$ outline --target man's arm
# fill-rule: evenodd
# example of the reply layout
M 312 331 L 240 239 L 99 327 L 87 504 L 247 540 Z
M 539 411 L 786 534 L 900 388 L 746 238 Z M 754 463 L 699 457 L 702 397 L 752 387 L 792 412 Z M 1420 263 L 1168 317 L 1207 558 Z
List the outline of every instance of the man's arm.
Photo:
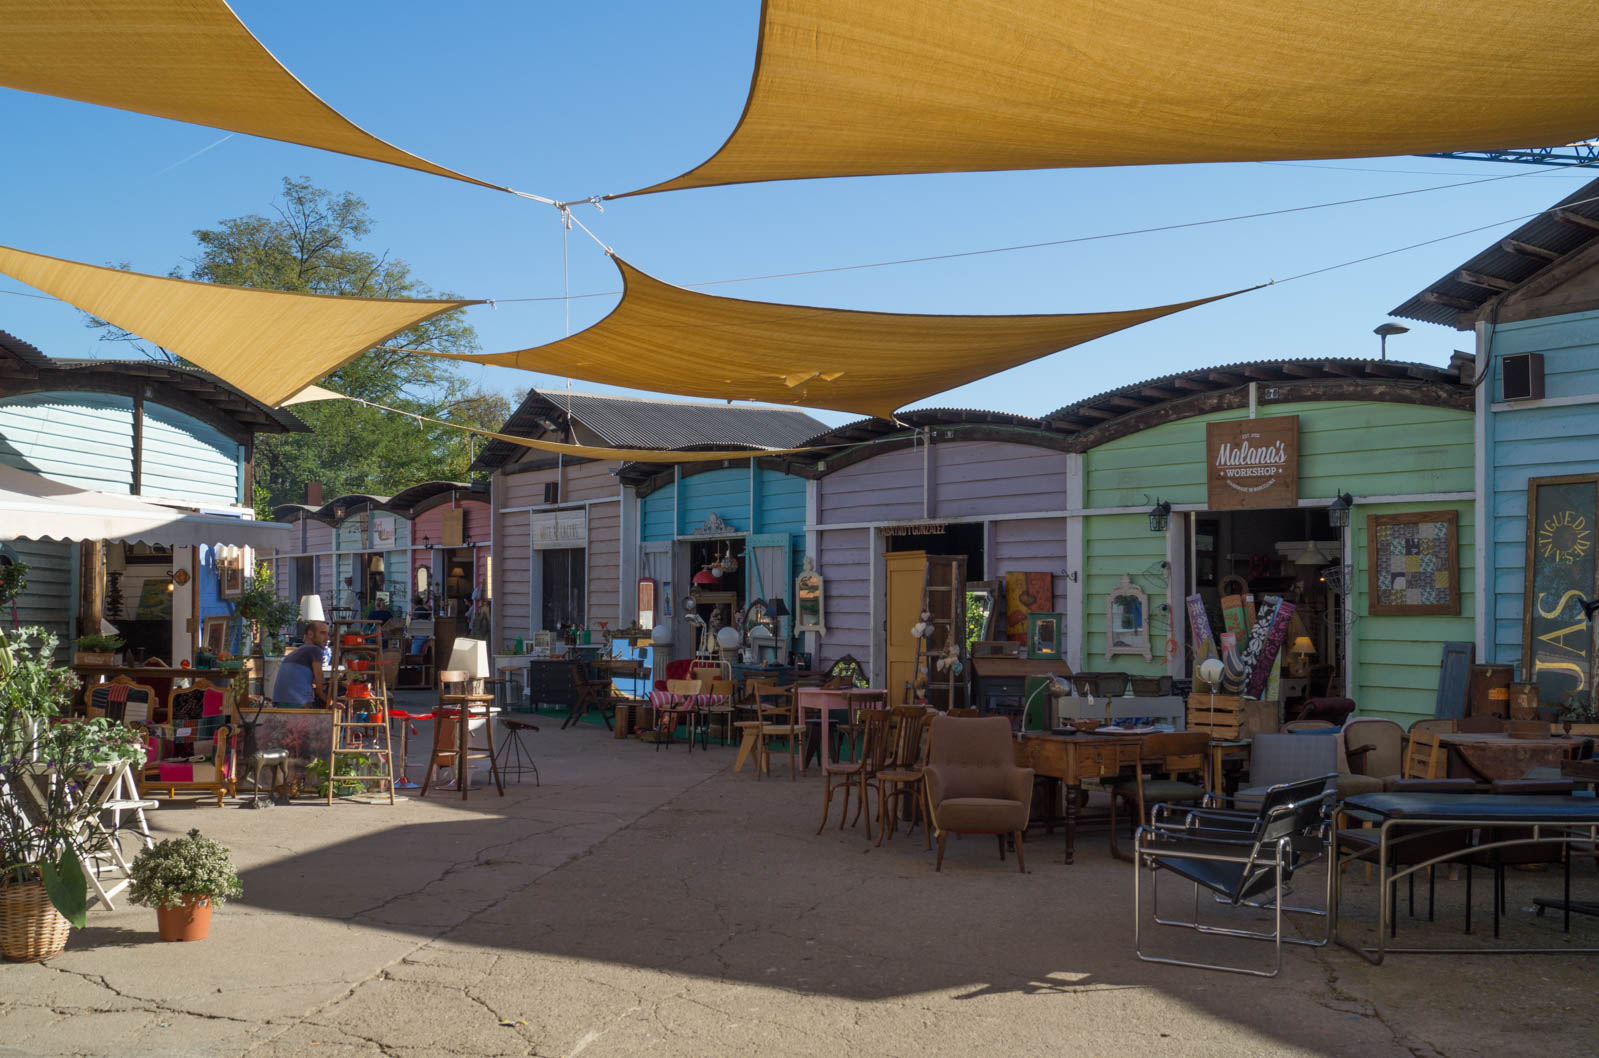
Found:
M 321 660 L 313 659 L 310 665 L 312 680 L 312 688 L 315 702 L 325 707 L 332 705 L 322 666 Z

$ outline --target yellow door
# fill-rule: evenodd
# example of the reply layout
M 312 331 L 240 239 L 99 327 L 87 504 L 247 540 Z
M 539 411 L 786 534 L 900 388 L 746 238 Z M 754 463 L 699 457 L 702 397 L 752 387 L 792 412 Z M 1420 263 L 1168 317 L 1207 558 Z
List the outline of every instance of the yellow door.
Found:
M 908 552 L 891 552 L 885 554 L 887 604 L 886 609 L 886 654 L 887 688 L 892 702 L 913 700 L 905 691 L 914 676 L 917 644 L 911 633 L 911 627 L 919 621 L 923 602 L 927 553 L 920 551 Z

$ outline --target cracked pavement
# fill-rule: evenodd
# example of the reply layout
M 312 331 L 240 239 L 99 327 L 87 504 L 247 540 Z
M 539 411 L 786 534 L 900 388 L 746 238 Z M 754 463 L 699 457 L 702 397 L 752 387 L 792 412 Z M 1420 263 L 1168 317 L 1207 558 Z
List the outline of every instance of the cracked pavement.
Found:
M 732 748 L 657 750 L 589 726 L 563 732 L 547 717 L 532 740 L 545 783 L 476 790 L 464 804 L 454 792 L 387 805 L 303 803 L 259 812 L 170 801 L 149 817 L 160 838 L 196 827 L 232 847 L 247 893 L 215 914 L 211 938 L 198 944 L 161 944 L 150 909 L 91 910 L 89 925 L 49 964 L 0 964 L 0 1055 L 415 1056 L 452 1054 L 603 1058 L 614 1055 L 935 1055 L 1147 1052 L 1160 1055 L 1350 1055 L 1413 1058 L 1595 1053 L 1571 1030 L 1589 998 L 1581 956 L 1394 956 L 1377 968 L 1340 949 L 1289 948 L 1281 978 L 1262 980 L 1138 962 L 1132 954 L 1130 866 L 1108 856 L 1102 830 L 1080 834 L 1076 866 L 1062 864 L 1060 836 L 1031 835 L 1025 876 L 985 838 L 952 839 L 940 874 L 918 831 L 873 847 L 860 828 L 837 829 L 838 812 L 818 837 L 821 779 L 732 775 Z M 1161 929 L 1145 942 L 1187 958 L 1268 960 L 1268 946 Z M 1400 937 L 1459 943 L 1461 882 L 1439 879 L 1437 921 L 1406 919 Z M 1519 906 L 1559 890 L 1559 875 L 1510 872 L 1514 928 L 1558 937 L 1559 919 L 1534 919 Z M 1359 935 L 1375 889 L 1355 874 L 1347 881 L 1346 914 Z M 1576 919 L 1571 942 L 1594 945 L 1599 921 Z M 1478 872 L 1478 934 L 1487 932 L 1487 874 Z M 1591 865 L 1576 867 L 1579 895 L 1599 889 Z

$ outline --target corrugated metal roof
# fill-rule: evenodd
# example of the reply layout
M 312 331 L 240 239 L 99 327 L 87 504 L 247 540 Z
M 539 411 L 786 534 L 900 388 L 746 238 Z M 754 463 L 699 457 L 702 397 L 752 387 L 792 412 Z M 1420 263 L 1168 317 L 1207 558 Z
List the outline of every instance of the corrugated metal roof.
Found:
M 1392 310 L 1389 315 L 1462 328 L 1461 316 L 1470 317 L 1480 307 L 1512 287 L 1523 284 L 1573 252 L 1587 247 L 1599 236 L 1599 181 L 1595 179 L 1443 276 Z M 1595 226 L 1559 219 L 1556 209 L 1593 221 Z
M 756 449 L 797 447 L 814 434 L 827 430 L 825 424 L 800 410 L 712 402 L 626 397 L 534 389 L 499 431 L 519 436 L 539 437 L 554 430 L 559 432 L 569 416 L 573 425 L 593 434 L 597 443 L 615 447 L 673 450 L 721 446 L 745 446 Z M 520 449 L 509 442 L 495 441 L 487 445 L 471 469 L 495 469 L 511 461 Z
M 1184 399 L 1205 392 L 1235 388 L 1252 382 L 1291 383 L 1320 379 L 1388 381 L 1403 380 L 1461 385 L 1459 376 L 1450 370 L 1419 363 L 1358 358 L 1308 358 L 1288 360 L 1241 362 L 1176 373 L 1124 386 L 1067 405 L 1043 417 L 1052 425 L 1078 429 L 1101 425 L 1109 420 L 1159 404 Z
M 55 362 L 35 346 L 5 331 L 0 330 L 0 350 L 8 354 L 29 367 L 37 369 L 54 366 Z

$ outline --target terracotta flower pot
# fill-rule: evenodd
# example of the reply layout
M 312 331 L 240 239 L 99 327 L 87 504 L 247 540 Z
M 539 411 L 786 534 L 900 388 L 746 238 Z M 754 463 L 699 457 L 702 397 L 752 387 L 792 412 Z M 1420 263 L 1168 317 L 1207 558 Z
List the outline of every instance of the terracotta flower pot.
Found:
M 205 939 L 209 934 L 212 906 L 208 898 L 194 897 L 185 904 L 157 909 L 159 937 L 164 941 L 193 941 Z

